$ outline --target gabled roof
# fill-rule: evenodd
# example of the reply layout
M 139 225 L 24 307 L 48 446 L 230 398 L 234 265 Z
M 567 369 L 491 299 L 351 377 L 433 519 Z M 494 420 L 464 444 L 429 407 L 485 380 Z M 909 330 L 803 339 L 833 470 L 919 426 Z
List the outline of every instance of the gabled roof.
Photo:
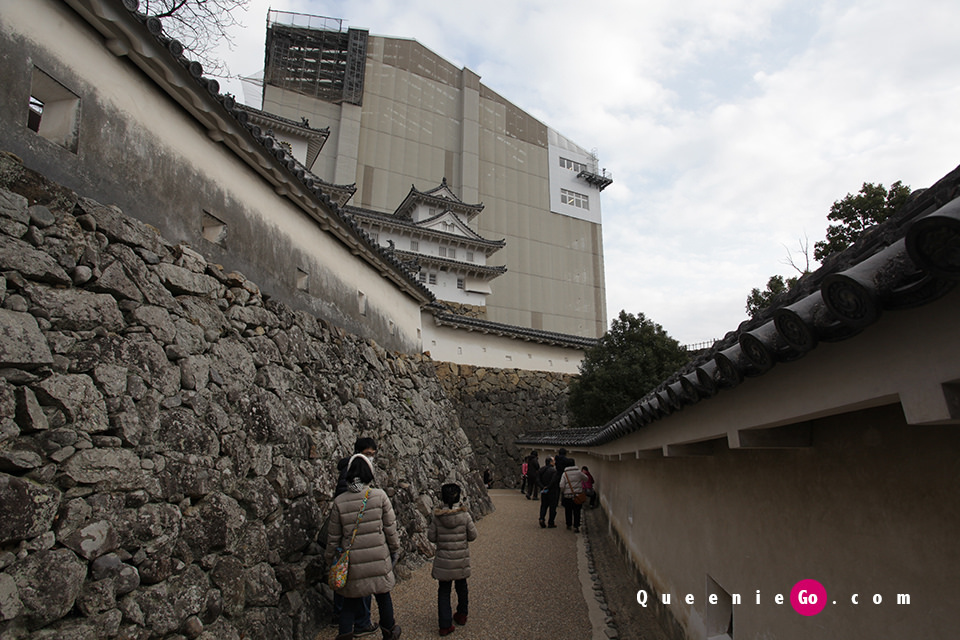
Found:
M 416 189 L 415 185 L 411 185 L 411 190 L 395 211 L 393 215 L 398 218 L 411 219 L 412 211 L 420 204 L 438 207 L 463 215 L 468 222 L 485 208 L 483 204 L 469 204 L 465 203 L 451 191 L 444 176 L 440 185 L 430 190 L 423 192 Z
M 124 56 L 192 117 L 213 141 L 223 144 L 271 186 L 278 195 L 285 198 L 313 218 L 318 225 L 400 289 L 423 305 L 434 300 L 436 296 L 391 254 L 382 248 L 324 191 L 323 184 L 257 124 L 251 121 L 249 110 L 237 104 L 232 95 L 219 93 L 219 81 L 204 76 L 201 63 L 184 58 L 184 48 L 179 42 L 163 34 L 162 20 L 138 13 L 136 2 L 104 2 L 100 0 L 65 0 L 89 25 L 103 36 L 106 48 L 115 55 Z
M 576 446 L 597 446 L 612 442 L 698 402 L 704 401 L 745 382 L 747 378 L 766 375 L 779 363 L 786 367 L 824 342 L 854 340 L 884 312 L 928 305 L 951 291 L 960 279 L 960 166 L 927 190 L 918 190 L 890 220 L 867 231 L 852 247 L 827 259 L 820 269 L 801 278 L 791 290 L 778 297 L 759 317 L 746 322 L 609 422 L 592 428 L 534 432 L 521 435 L 515 442 L 522 445 Z
M 288 134 L 301 137 L 307 140 L 307 155 L 304 164 L 308 171 L 312 171 L 317 158 L 329 135 L 330 131 L 329 127 L 319 129 L 310 127 L 308 121 L 305 117 L 299 122 L 285 118 L 241 104 L 237 104 L 237 109 L 248 112 L 250 121 L 268 130 L 280 131 Z
M 356 207 L 351 206 L 344 208 L 359 219 L 375 222 L 383 227 L 404 230 L 411 234 L 440 240 L 452 245 L 460 245 L 481 251 L 488 257 L 506 245 L 505 240 L 490 240 L 484 238 L 465 225 L 459 225 L 466 235 L 460 235 L 422 226 L 423 222 L 415 223 L 408 219 L 399 219 L 394 216 Z M 430 220 L 436 220 L 445 214 L 441 214 Z

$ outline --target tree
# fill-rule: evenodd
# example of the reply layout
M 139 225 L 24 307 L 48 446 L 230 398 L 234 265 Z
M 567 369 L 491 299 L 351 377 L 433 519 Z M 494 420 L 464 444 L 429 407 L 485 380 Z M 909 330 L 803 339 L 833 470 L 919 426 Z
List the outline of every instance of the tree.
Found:
M 688 359 L 687 352 L 657 324 L 641 314 L 634 315 L 621 310 L 618 318 L 613 321 L 610 328 L 593 347 L 587 349 L 580 367 L 580 376 L 570 386 L 569 406 L 574 425 L 583 427 L 604 424 L 638 400 L 686 363 Z
M 746 311 L 752 318 L 757 316 L 762 310 L 769 306 L 774 297 L 789 290 L 797 281 L 798 277 L 793 277 L 785 279 L 780 275 L 775 275 L 770 277 L 765 290 L 761 292 L 759 288 L 753 288 L 746 302 Z
M 139 11 L 147 16 L 161 19 L 165 34 L 177 40 L 202 64 L 207 75 L 223 75 L 226 71 L 225 64 L 213 56 L 213 51 L 221 41 L 225 42 L 232 48 L 233 40 L 228 31 L 241 24 L 237 19 L 236 10 L 246 11 L 249 0 L 139 0 Z
M 843 199 L 833 202 L 827 219 L 840 223 L 828 226 L 825 240 L 814 243 L 814 259 L 821 261 L 833 254 L 849 247 L 870 227 L 883 222 L 899 209 L 911 194 L 911 188 L 899 181 L 892 184 L 889 191 L 882 184 L 864 183 L 857 195 L 848 193 Z M 754 287 L 746 301 L 746 311 L 752 317 L 756 317 L 778 295 L 790 289 L 797 282 L 798 277 L 785 278 L 776 274 L 770 278 L 764 291 Z M 787 263 L 802 276 L 810 272 L 809 244 L 801 240 L 800 249 L 805 258 L 805 268 L 800 269 L 789 250 Z
M 852 245 L 868 227 L 881 223 L 897 211 L 910 195 L 912 189 L 898 180 L 891 185 L 889 192 L 882 184 L 863 183 L 860 192 L 855 195 L 848 193 L 843 199 L 834 202 L 827 219 L 840 223 L 828 226 L 825 240 L 814 243 L 814 258 L 822 262 L 827 257 Z

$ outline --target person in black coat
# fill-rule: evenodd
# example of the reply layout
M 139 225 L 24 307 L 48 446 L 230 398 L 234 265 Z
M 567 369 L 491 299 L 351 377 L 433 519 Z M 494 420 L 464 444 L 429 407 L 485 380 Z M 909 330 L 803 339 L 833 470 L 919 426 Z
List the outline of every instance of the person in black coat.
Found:
M 527 480 L 526 495 L 527 499 L 537 500 L 539 497 L 538 493 L 540 488 L 538 484 L 538 478 L 540 467 L 538 460 L 538 455 L 536 451 L 532 451 L 527 460 Z
M 539 523 L 541 528 L 556 528 L 555 521 L 560 494 L 559 481 L 557 470 L 551 457 L 547 457 L 544 466 L 540 469 L 537 481 L 542 488 L 540 496 L 541 501 Z M 549 511 L 549 519 L 547 523 L 544 521 Z

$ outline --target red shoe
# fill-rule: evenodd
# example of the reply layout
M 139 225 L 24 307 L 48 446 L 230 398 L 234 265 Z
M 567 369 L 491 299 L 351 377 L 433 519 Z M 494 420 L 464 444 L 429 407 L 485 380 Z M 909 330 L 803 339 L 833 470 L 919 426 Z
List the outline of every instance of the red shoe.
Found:
M 455 613 L 453 617 L 456 624 L 461 625 L 461 626 L 466 625 L 467 621 L 467 614 Z
M 451 625 L 450 627 L 444 628 L 440 628 L 439 630 L 439 634 L 440 636 L 444 636 L 448 635 L 452 633 L 456 630 L 455 626 Z

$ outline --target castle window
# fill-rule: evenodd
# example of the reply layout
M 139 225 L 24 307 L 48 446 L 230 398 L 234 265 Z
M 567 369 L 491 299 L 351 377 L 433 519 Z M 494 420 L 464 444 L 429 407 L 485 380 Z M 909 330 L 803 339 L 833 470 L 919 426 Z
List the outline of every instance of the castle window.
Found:
M 447 247 L 443 246 L 440 246 L 438 250 L 438 255 L 442 257 L 446 257 L 447 255 Z
M 448 253 L 448 257 L 451 259 L 456 259 L 456 249 L 454 248 L 449 248 Z
M 209 242 L 220 245 L 224 244 L 227 234 L 227 224 L 215 216 L 204 210 L 202 216 L 202 232 L 203 238 Z
M 50 76 L 34 66 L 31 84 L 31 92 L 28 104 L 27 127 L 41 136 L 75 153 L 77 152 L 78 141 L 80 98 Z
M 430 273 L 428 277 L 429 284 L 434 285 L 438 284 L 437 283 L 437 274 L 435 273 Z
M 418 252 L 419 250 L 419 244 L 418 240 L 410 240 L 410 250 L 414 252 Z
M 466 254 L 466 261 L 471 262 L 475 261 L 474 260 L 474 253 L 471 251 L 467 251 Z
M 561 189 L 561 203 L 571 205 L 583 209 L 589 210 L 589 200 L 587 195 L 582 194 L 565 189 Z
M 461 290 L 465 289 L 465 282 L 463 278 L 458 278 L 457 281 L 457 288 Z
M 418 274 L 418 280 L 421 282 L 426 282 L 427 280 L 427 276 L 426 272 L 422 271 L 421 270 Z

